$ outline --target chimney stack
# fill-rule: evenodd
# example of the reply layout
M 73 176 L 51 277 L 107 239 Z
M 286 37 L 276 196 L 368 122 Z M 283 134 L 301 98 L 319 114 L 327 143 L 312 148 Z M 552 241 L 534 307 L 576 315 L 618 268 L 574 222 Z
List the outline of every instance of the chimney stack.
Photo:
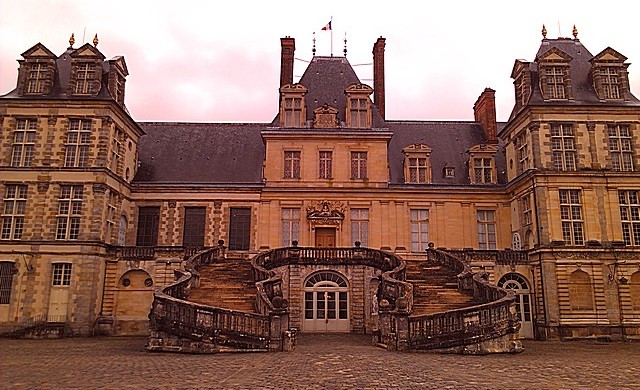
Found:
M 293 71 L 294 61 L 295 43 L 295 39 L 288 36 L 284 37 L 286 38 L 281 38 L 281 64 L 280 87 L 284 85 L 293 83 Z
M 474 105 L 474 117 L 476 122 L 480 122 L 487 136 L 487 143 L 498 144 L 497 133 L 496 109 L 495 106 L 495 90 L 490 88 L 486 88 L 479 97 Z
M 383 119 L 385 119 L 385 93 L 384 70 L 384 60 L 385 38 L 379 37 L 375 43 L 373 49 L 373 78 L 374 102 L 378 109 Z

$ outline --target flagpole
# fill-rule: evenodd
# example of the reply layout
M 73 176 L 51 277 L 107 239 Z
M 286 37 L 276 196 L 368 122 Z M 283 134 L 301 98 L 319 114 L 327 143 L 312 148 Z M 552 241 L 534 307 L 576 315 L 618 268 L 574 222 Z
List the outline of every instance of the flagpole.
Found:
M 331 40 L 331 57 L 333 57 L 333 34 L 332 21 L 332 17 L 331 15 L 330 24 Z

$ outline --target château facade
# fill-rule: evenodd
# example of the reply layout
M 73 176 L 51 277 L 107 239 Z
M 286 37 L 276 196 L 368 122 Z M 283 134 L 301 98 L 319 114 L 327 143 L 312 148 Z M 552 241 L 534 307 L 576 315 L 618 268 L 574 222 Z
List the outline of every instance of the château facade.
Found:
M 56 55 L 39 43 L 21 54 L 16 89 L 0 97 L 0 161 L 2 205 L 2 229 L 0 239 L 0 327 L 6 331 L 27 322 L 63 322 L 76 334 L 146 334 L 154 289 L 174 282 L 174 270 L 184 269 L 185 258 L 199 248 L 225 245 L 225 257 L 247 262 L 260 253 L 282 247 L 367 247 L 389 252 L 407 261 L 424 260 L 429 244 L 462 257 L 474 270 L 487 272 L 489 282 L 515 291 L 522 338 L 600 338 L 640 339 L 640 102 L 630 91 L 627 57 L 608 47 L 593 56 L 577 37 L 549 39 L 545 35 L 533 61 L 516 60 L 513 69 L 515 105 L 507 123 L 496 122 L 494 90 L 484 89 L 475 104 L 473 121 L 417 121 L 385 118 L 385 78 L 384 68 L 385 38 L 378 38 L 373 47 L 373 86 L 362 84 L 346 57 L 314 56 L 298 83 L 293 81 L 294 38 L 282 38 L 280 97 L 272 123 L 186 123 L 133 121 L 124 103 L 127 67 L 123 56 L 107 60 L 93 42 Z M 371 332 L 377 302 L 371 297 L 378 276 L 374 268 L 350 264 L 292 266 L 284 275 L 291 325 L 306 331 L 338 331 Z M 326 282 L 335 286 L 336 316 L 331 323 L 316 316 L 319 296 L 306 294 Z

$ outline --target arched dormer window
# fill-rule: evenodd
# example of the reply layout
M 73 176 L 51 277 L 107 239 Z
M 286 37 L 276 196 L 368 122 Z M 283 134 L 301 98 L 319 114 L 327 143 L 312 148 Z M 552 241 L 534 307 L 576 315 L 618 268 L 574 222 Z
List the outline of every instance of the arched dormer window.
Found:
M 560 100 L 573 99 L 571 83 L 569 62 L 573 59 L 568 54 L 557 48 L 553 47 L 536 59 L 538 66 L 539 74 L 540 90 L 545 100 Z
M 403 148 L 404 162 L 404 173 L 405 183 L 427 184 L 432 182 L 432 171 L 430 159 L 430 154 L 433 150 L 429 146 L 422 144 L 414 144 Z
M 346 116 L 346 126 L 349 128 L 371 128 L 371 102 L 369 96 L 373 93 L 373 89 L 367 85 L 363 84 L 353 84 L 346 88 L 345 93 L 347 95 Z
M 495 155 L 498 149 L 496 146 L 487 144 L 481 144 L 471 147 L 468 152 L 470 156 L 469 163 L 469 175 L 471 184 L 493 184 L 497 183 L 497 172 L 495 162 Z
M 309 89 L 300 84 L 287 84 L 280 88 L 281 103 L 280 112 L 280 127 L 297 128 L 305 127 L 306 123 L 306 110 L 304 98 Z
M 629 100 L 629 84 L 627 68 L 629 64 L 625 62 L 627 58 L 609 47 L 593 57 L 590 61 L 592 65 L 590 72 L 594 88 L 599 99 L 604 100 Z

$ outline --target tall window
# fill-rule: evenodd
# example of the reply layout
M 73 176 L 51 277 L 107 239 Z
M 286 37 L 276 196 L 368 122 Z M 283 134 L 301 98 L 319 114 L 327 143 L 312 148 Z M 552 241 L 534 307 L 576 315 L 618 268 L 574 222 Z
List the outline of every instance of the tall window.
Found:
M 121 144 L 123 133 L 119 128 L 116 128 L 113 136 L 111 148 L 111 155 L 110 168 L 112 172 L 117 173 L 118 169 L 119 162 L 121 158 L 121 152 L 122 144 Z
M 516 92 L 516 104 L 518 107 L 522 107 L 526 105 L 530 94 L 530 88 L 529 83 L 526 77 L 522 74 L 516 78 L 515 82 L 516 86 L 515 88 Z
M 425 157 L 408 157 L 407 159 L 409 163 L 409 182 L 414 183 L 428 183 L 428 159 Z
M 4 206 L 3 205 L 1 239 L 13 239 L 17 240 L 22 238 L 24 223 L 27 194 L 27 185 L 20 185 L 10 184 L 6 186 L 5 196 L 3 200 Z
M 76 77 L 76 81 L 75 94 L 93 94 L 96 90 L 94 81 L 95 77 L 95 65 L 88 63 L 79 63 L 77 67 Z
M 576 171 L 576 153 L 574 133 L 572 126 L 565 124 L 551 124 L 551 135 L 552 153 L 554 169 L 562 171 Z
M 282 246 L 285 247 L 291 246 L 293 241 L 299 241 L 300 215 L 300 209 L 296 208 L 282 208 Z
M 37 119 L 18 119 L 17 123 L 13 141 L 11 166 L 16 167 L 27 167 L 31 166 L 35 145 L 37 123 Z
M 159 225 L 160 207 L 156 206 L 146 206 L 138 208 L 138 221 L 136 243 L 137 246 L 157 246 L 158 240 L 158 231 Z
M 627 190 L 625 191 L 619 191 L 619 199 L 622 228 L 623 238 L 626 245 L 640 246 L 640 191 L 636 190 Z
M 620 95 L 619 91 L 620 89 L 619 82 L 618 69 L 613 67 L 606 67 L 601 69 L 600 74 L 603 95 L 604 99 L 619 99 Z
M 303 98 L 284 98 L 283 106 L 284 110 L 284 127 L 291 127 L 298 128 L 302 127 L 303 121 L 302 115 L 303 109 Z
M 300 179 L 300 169 L 301 151 L 284 151 L 284 179 Z
M 12 284 L 13 276 L 17 270 L 16 270 L 14 262 L 5 261 L 1 261 L 0 264 L 0 305 L 5 305 L 10 304 L 11 300 Z
M 80 230 L 80 223 L 82 211 L 83 191 L 83 185 L 62 185 L 60 194 L 57 221 L 56 239 L 60 240 L 71 239 L 78 239 Z
M 367 152 L 351 152 L 351 179 L 365 179 L 367 176 Z
M 525 172 L 524 171 L 529 168 L 529 160 L 528 145 L 526 136 L 526 132 L 523 132 L 515 138 L 515 144 L 517 160 L 517 173 Z
M 412 252 L 420 252 L 425 251 L 428 247 L 428 209 L 410 209 L 411 247 Z
M 547 98 L 552 99 L 565 99 L 565 86 L 564 77 L 565 71 L 563 67 L 552 67 L 545 67 L 546 90 L 546 94 Z
M 368 98 L 349 98 L 349 109 L 350 127 L 355 128 L 364 128 L 368 127 Z
M 45 81 L 48 76 L 46 65 L 40 63 L 32 64 L 29 70 L 27 84 L 27 93 L 43 93 Z
M 479 184 L 489 184 L 493 183 L 493 158 L 473 158 L 474 172 L 474 183 Z
M 86 120 L 74 119 L 70 121 L 70 126 L 67 139 L 66 148 L 65 167 L 86 167 L 87 165 L 90 144 L 91 128 L 91 120 Z
M 112 190 L 110 190 L 108 200 L 107 206 L 106 225 L 105 238 L 105 242 L 112 243 L 112 236 L 115 229 L 116 210 L 117 194 Z
M 368 247 L 368 235 L 369 213 L 369 209 L 351 209 L 351 239 L 352 243 L 359 241 L 363 247 Z
M 53 271 L 52 286 L 70 286 L 72 263 L 53 263 Z
M 584 240 L 583 229 L 584 223 L 582 215 L 582 208 L 580 200 L 580 190 L 559 190 L 560 200 L 560 206 L 562 225 L 563 240 L 568 244 L 573 245 L 584 245 Z
M 319 151 L 319 178 L 324 179 L 332 179 L 332 151 Z
M 185 213 L 183 237 L 183 247 L 204 247 L 204 241 L 206 217 L 206 207 L 185 207 Z
M 487 250 L 496 249 L 496 232 L 495 211 L 491 210 L 477 210 L 478 235 L 478 239 L 479 249 L 483 249 Z
M 634 155 L 631 136 L 628 125 L 608 125 L 609 148 L 613 170 L 618 171 L 634 171 L 634 166 L 633 161 Z
M 532 224 L 531 196 L 530 194 L 526 194 L 519 199 L 518 202 L 520 213 L 522 217 L 522 226 L 524 226 Z
M 230 211 L 229 234 L 229 250 L 249 250 L 250 245 L 251 223 L 251 208 L 231 208 Z

